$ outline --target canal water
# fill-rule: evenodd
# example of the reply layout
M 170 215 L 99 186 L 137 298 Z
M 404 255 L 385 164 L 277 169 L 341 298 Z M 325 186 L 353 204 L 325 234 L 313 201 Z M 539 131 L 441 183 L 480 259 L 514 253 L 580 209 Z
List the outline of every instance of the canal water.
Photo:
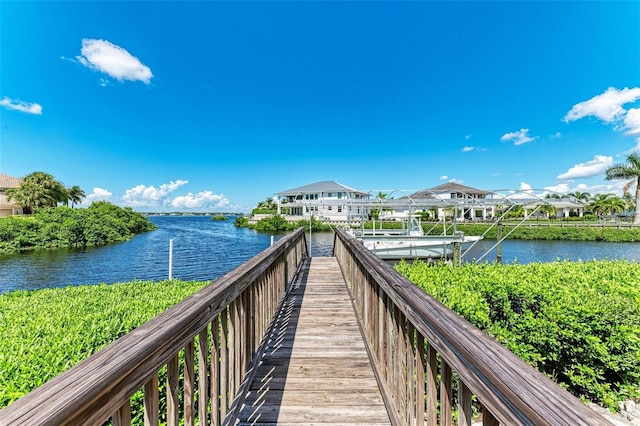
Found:
M 186 280 L 213 280 L 235 268 L 268 247 L 271 242 L 271 235 L 261 233 L 245 228 L 236 228 L 232 221 L 213 221 L 208 216 L 150 216 L 150 220 L 158 226 L 158 230 L 136 236 L 129 241 L 102 247 L 46 251 L 0 256 L 0 293 L 17 290 L 27 290 L 74 285 L 124 282 L 134 280 L 162 280 L 168 277 L 169 240 L 173 238 L 173 277 Z M 508 240 L 503 243 L 503 263 L 551 262 L 557 260 L 623 259 L 640 261 L 640 243 L 573 242 L 569 241 L 528 241 Z M 333 235 L 329 233 L 313 233 L 308 239 L 312 256 L 330 256 L 332 251 Z M 496 241 L 482 241 L 464 255 L 463 261 L 472 261 L 479 258 L 494 245 Z M 491 262 L 495 261 L 495 249 L 482 260 Z M 283 236 L 274 235 L 274 242 Z

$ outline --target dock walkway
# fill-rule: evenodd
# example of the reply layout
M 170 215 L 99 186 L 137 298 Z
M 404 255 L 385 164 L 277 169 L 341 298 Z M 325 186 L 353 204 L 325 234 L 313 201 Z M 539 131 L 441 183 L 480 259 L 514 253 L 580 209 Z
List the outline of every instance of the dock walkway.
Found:
M 289 424 L 321 425 L 326 424 L 344 424 L 389 425 L 390 421 L 370 362 L 346 285 L 336 258 L 330 257 L 313 257 L 305 260 L 300 273 L 293 283 L 270 335 L 268 343 L 239 415 L 239 425 Z

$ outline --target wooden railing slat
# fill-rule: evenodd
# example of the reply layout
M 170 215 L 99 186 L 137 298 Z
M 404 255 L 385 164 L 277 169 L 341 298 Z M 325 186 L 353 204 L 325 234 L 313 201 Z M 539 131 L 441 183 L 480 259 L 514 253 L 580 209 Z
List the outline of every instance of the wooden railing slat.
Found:
M 113 426 L 131 426 L 131 410 L 130 401 L 126 401 L 120 408 L 112 417 Z
M 159 422 L 159 380 L 157 372 L 144 386 L 144 426 L 158 426 Z
M 211 350 L 210 381 L 210 388 L 209 395 L 211 402 L 210 424 L 213 426 L 218 426 L 221 424 L 220 415 L 220 396 L 221 391 L 220 376 L 220 331 L 219 316 L 216 316 L 211 324 Z
M 177 426 L 179 423 L 179 398 L 178 394 L 179 390 L 179 357 L 177 354 L 170 359 L 167 365 L 167 426 Z
M 452 370 L 445 360 L 441 359 L 440 366 L 440 426 L 452 426 L 452 409 L 453 393 Z
M 472 422 L 472 393 L 462 380 L 458 379 L 458 401 L 457 405 L 458 413 L 458 426 L 471 426 Z
M 437 352 L 430 343 L 429 343 L 427 357 L 427 426 L 436 426 L 437 422 L 437 407 L 438 403 L 437 394 L 437 377 L 438 373 L 437 360 Z
M 193 339 L 185 346 L 184 353 L 184 387 L 183 400 L 184 422 L 185 426 L 193 426 L 195 419 L 194 413 L 195 391 L 195 372 L 194 368 L 195 364 L 195 347 Z
M 208 331 L 208 327 L 206 327 L 198 334 L 198 422 L 199 426 L 204 426 L 208 424 L 208 417 L 209 393 L 208 384 L 209 386 L 208 374 L 209 370 L 207 361 L 209 352 Z

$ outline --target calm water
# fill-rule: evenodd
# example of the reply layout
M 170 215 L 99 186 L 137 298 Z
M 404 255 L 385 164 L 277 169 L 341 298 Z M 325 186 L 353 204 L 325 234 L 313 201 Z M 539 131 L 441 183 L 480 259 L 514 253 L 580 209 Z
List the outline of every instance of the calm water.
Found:
M 160 228 L 156 231 L 136 236 L 130 241 L 103 247 L 74 250 L 45 251 L 0 257 L 0 293 L 21 289 L 36 289 L 72 285 L 122 282 L 136 279 L 147 280 L 160 280 L 168 277 L 169 238 L 174 240 L 173 277 L 188 280 L 211 280 L 221 276 L 243 263 L 270 245 L 271 236 L 243 228 L 235 228 L 232 221 L 212 221 L 209 217 L 199 216 L 180 217 L 156 216 L 149 219 Z M 534 261 L 549 262 L 559 259 L 580 260 L 603 259 L 623 259 L 640 261 L 640 243 L 595 243 L 556 241 L 549 242 L 515 241 L 511 240 L 503 242 L 503 262 L 529 263 Z M 311 237 L 310 249 L 312 256 L 330 256 L 332 251 L 333 235 L 313 233 Z M 492 241 L 483 241 L 465 255 L 464 260 L 470 261 L 481 256 L 496 242 Z M 483 259 L 492 263 L 495 259 L 495 250 Z M 275 235 L 274 240 L 278 240 L 282 235 Z

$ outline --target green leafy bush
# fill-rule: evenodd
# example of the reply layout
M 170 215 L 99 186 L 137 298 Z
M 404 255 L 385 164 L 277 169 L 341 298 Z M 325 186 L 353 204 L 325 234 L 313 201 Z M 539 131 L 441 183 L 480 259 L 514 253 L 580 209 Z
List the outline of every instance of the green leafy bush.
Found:
M 93 202 L 87 209 L 74 209 L 63 206 L 38 210 L 35 214 L 27 216 L 12 216 L 0 219 L 0 253 L 8 253 L 40 249 L 51 249 L 69 247 L 97 246 L 130 239 L 134 234 L 150 231 L 157 228 L 145 217 L 129 208 L 121 208 L 105 201 Z
M 237 227 L 248 227 L 249 223 L 249 221 L 247 217 L 243 216 L 236 216 L 235 220 L 234 221 L 234 226 Z
M 640 289 L 638 283 L 640 264 L 623 261 L 607 261 L 565 262 L 499 265 L 495 264 L 464 264 L 459 267 L 431 266 L 421 262 L 397 264 L 396 269 L 427 292 L 487 333 L 527 362 L 579 397 L 612 407 L 619 401 L 640 396 Z
M 334 231 L 330 224 L 324 224 L 324 223 L 312 217 L 311 220 L 301 220 L 294 222 L 290 222 L 280 215 L 273 215 L 260 220 L 252 227 L 261 232 L 277 232 L 290 231 L 302 227 L 308 230 L 311 226 L 311 232 L 329 232 Z
M 514 225 L 503 225 L 502 230 L 502 235 L 506 236 L 510 239 L 533 240 L 561 240 L 584 241 L 629 242 L 635 242 L 640 241 L 640 228 L 636 227 L 632 228 L 618 228 L 614 226 L 593 226 L 577 227 L 573 224 L 556 223 L 550 226 L 548 225 L 543 226 L 523 224 L 517 227 Z M 456 230 L 464 232 L 465 235 L 482 235 L 489 229 L 490 225 L 486 224 L 456 224 Z M 443 230 L 441 224 L 433 226 L 426 224 L 422 225 L 433 234 L 442 234 Z M 497 227 L 495 226 L 486 233 L 485 238 L 495 239 L 497 234 Z M 448 226 L 448 232 L 451 232 L 451 226 Z
M 18 291 L 0 295 L 0 395 L 0 409 L 86 358 L 97 351 L 205 286 L 207 282 L 188 282 L 173 280 L 160 282 L 142 281 L 121 284 L 80 286 L 29 291 Z

